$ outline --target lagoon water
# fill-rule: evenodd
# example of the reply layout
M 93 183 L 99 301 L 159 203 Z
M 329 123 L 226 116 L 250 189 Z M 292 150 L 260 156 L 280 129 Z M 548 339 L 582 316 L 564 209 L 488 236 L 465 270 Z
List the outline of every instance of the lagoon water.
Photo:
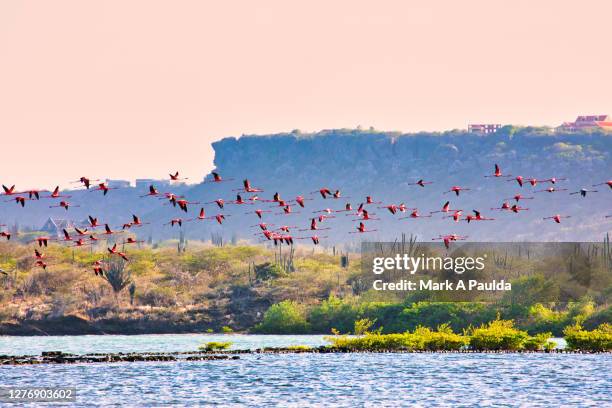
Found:
M 172 404 L 182 406 L 217 404 L 224 406 L 303 406 L 308 405 L 331 406 L 504 406 L 609 406 L 612 393 L 612 355 L 548 354 L 375 354 L 259 354 L 241 355 L 239 360 L 187 362 L 153 362 L 97 364 L 19 366 L 0 366 L 1 385 L 32 386 L 77 386 L 77 406 L 163 406 Z M 296 344 L 321 344 L 323 336 L 177 335 L 131 336 L 18 337 L 0 338 L 0 354 L 7 354 L 7 347 L 25 347 L 12 354 L 38 354 L 43 348 L 74 352 L 149 351 L 189 351 L 204 341 L 231 340 L 240 348 Z

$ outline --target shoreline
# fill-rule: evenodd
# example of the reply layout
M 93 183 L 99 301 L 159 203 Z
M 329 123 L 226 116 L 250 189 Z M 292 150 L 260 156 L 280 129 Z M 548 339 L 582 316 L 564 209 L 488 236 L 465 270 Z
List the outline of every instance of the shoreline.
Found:
M 307 349 L 296 349 L 288 347 L 230 350 L 221 352 L 217 351 L 158 352 L 118 353 L 92 353 L 79 355 L 57 351 L 47 351 L 38 356 L 29 355 L 13 356 L 4 355 L 0 356 L 0 365 L 8 365 L 12 366 L 23 365 L 56 364 L 120 363 L 143 362 L 162 362 L 234 360 L 240 359 L 240 355 L 268 354 L 273 355 L 296 354 L 584 354 L 612 354 L 610 351 L 569 350 L 562 349 L 542 350 L 472 350 L 468 349 L 460 350 L 403 350 L 399 349 L 381 350 L 351 350 L 334 348 L 329 346 L 321 346 Z

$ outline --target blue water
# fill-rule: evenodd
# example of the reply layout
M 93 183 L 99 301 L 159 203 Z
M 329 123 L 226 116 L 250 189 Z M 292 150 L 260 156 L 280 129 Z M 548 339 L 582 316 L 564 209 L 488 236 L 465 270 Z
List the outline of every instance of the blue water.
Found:
M 0 336 L 0 355 L 39 355 L 43 351 L 59 351 L 77 354 L 123 352 L 170 352 L 193 351 L 197 350 L 199 345 L 210 341 L 232 342 L 232 349 L 254 349 L 266 347 L 279 347 L 293 345 L 317 346 L 326 344 L 323 335 L 292 335 L 288 336 L 270 335 L 246 335 L 234 334 L 230 335 L 218 334 L 151 334 L 149 335 L 92 335 L 70 336 Z
M 612 393 L 612 355 L 546 354 L 365 354 L 261 354 L 241 355 L 239 360 L 184 362 L 153 362 L 96 364 L 17 366 L 0 366 L 0 383 L 4 386 L 68 386 L 77 388 L 77 406 L 193 406 L 213 404 L 224 406 L 441 406 L 609 406 Z M 129 338 L 144 352 L 156 346 L 158 350 L 177 350 L 176 345 L 188 350 L 204 341 L 230 338 L 243 346 L 257 346 L 317 343 L 322 341 L 321 336 L 261 336 L 152 335 L 148 336 L 82 336 L 53 338 L 47 345 L 63 340 L 64 347 L 51 348 L 74 352 L 103 351 L 93 348 L 104 344 L 108 351 L 118 351 Z M 32 354 L 37 354 L 44 338 L 2 338 L 2 348 L 15 341 L 29 345 Z

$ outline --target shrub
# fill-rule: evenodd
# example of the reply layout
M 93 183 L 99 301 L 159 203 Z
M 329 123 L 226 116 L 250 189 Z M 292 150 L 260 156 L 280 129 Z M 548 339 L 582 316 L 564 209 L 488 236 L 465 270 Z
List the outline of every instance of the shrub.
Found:
M 477 350 L 519 350 L 524 347 L 524 343 L 528 338 L 528 333 L 515 328 L 511 320 L 501 320 L 497 319 L 493 321 L 482 325 L 478 328 L 469 330 L 470 338 L 470 348 Z
M 176 304 L 176 291 L 169 287 L 154 287 L 141 294 L 138 295 L 139 302 L 144 305 L 155 306 L 172 306 Z
M 572 350 L 578 350 L 598 352 L 603 351 L 612 351 L 612 325 L 605 323 L 590 331 L 585 330 L 578 324 L 566 327 L 564 331 L 564 337 L 567 343 L 567 347 Z
M 523 346 L 524 349 L 532 351 L 545 350 L 549 350 L 553 349 L 556 345 L 556 344 L 548 339 L 553 335 L 549 331 L 544 333 L 540 333 L 529 337 L 524 341 Z
M 354 322 L 354 334 L 357 335 L 362 335 L 368 333 L 371 328 L 374 325 L 375 321 L 365 318 L 361 319 Z
M 234 331 L 231 327 L 227 326 L 223 326 L 221 330 L 223 332 L 221 333 L 228 334 L 233 333 Z
M 356 337 L 344 336 L 329 336 L 325 339 L 330 342 L 332 347 L 340 350 L 355 351 L 363 351 L 414 350 L 428 350 L 432 351 L 443 350 L 458 350 L 466 346 L 469 342 L 469 338 L 454 333 L 448 325 L 441 325 L 436 332 L 428 328 L 419 327 L 413 332 L 408 332 L 396 334 L 367 333 L 363 336 Z
M 226 350 L 230 348 L 233 343 L 229 342 L 216 342 L 212 341 L 214 342 L 209 342 L 202 345 L 198 347 L 199 350 L 204 351 L 215 351 Z
M 318 305 L 311 309 L 308 319 L 312 326 L 313 331 L 319 333 L 329 333 L 332 327 L 337 329 L 342 332 L 349 333 L 354 327 L 354 322 L 360 317 L 358 309 L 353 302 L 340 299 L 331 294 L 328 299 L 323 301 Z
M 275 263 L 266 262 L 266 263 L 255 265 L 255 276 L 257 280 L 267 280 L 276 278 L 286 276 L 286 272 L 284 271 L 282 267 Z
M 305 314 L 303 308 L 295 302 L 287 300 L 273 305 L 266 311 L 262 322 L 255 327 L 256 332 L 272 334 L 294 334 L 305 333 L 309 331 L 309 326 L 305 318 Z

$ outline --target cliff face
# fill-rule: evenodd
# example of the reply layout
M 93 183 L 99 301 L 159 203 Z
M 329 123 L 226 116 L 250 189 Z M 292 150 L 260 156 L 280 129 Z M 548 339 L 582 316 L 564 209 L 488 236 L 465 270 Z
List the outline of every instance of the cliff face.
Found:
M 208 200 L 222 193 L 232 197 L 227 185 L 236 185 L 247 176 L 252 184 L 266 191 L 259 195 L 269 199 L 276 190 L 287 200 L 298 194 L 305 195 L 322 187 L 341 190 L 346 199 L 325 201 L 315 195 L 315 200 L 307 202 L 308 209 L 302 211 L 299 225 L 304 228 L 311 211 L 326 208 L 341 209 L 347 201 L 356 207 L 369 195 L 387 204 L 404 202 L 409 207 L 417 207 L 422 214 L 438 209 L 447 200 L 467 212 L 476 209 L 498 220 L 468 225 L 440 219 L 439 215 L 431 219 L 396 221 L 383 209 L 374 209 L 383 220 L 371 226 L 379 230 L 367 238 L 391 239 L 402 232 L 415 233 L 427 241 L 440 233 L 465 233 L 473 238 L 499 241 L 524 239 L 535 240 L 600 240 L 605 232 L 611 231 L 611 219 L 605 219 L 605 215 L 612 214 L 612 191 L 606 186 L 598 187 L 599 192 L 582 197 L 568 193 L 610 179 L 612 173 L 612 135 L 604 133 L 555 133 L 539 129 L 506 127 L 496 134 L 480 135 L 460 132 L 406 134 L 353 130 L 333 130 L 312 134 L 297 133 L 224 139 L 214 143 L 216 170 L 225 177 L 236 179 L 225 186 L 199 185 L 191 193 Z M 553 193 L 533 192 L 549 187 L 550 183 L 519 187 L 517 182 L 483 177 L 493 172 L 494 163 L 499 163 L 505 173 L 543 179 L 554 177 L 568 179 L 557 182 L 556 187 L 570 190 Z M 341 214 L 328 222 L 333 229 L 324 234 L 341 241 L 356 238 L 346 234 L 357 224 Z M 519 194 L 536 198 L 518 203 L 531 210 L 518 214 L 489 210 L 501 206 L 503 199 Z M 559 225 L 541 218 L 558 213 L 573 216 Z M 442 194 L 455 184 L 472 189 L 457 197 L 453 194 Z M 423 188 L 409 184 L 421 178 L 435 182 Z M 293 225 L 290 217 L 269 217 L 272 221 Z M 228 227 L 244 224 L 240 216 L 228 221 Z
M 463 209 L 466 213 L 476 209 L 497 220 L 475 223 L 455 223 L 435 213 L 433 218 L 397 220 L 403 214 L 394 216 L 374 205 L 369 209 L 383 220 L 369 224 L 377 233 L 361 235 L 347 234 L 356 227 L 355 217 L 340 213 L 324 223 L 333 229 L 319 232 L 319 236 L 329 236 L 324 242 L 356 242 L 361 239 L 394 239 L 401 233 L 416 233 L 423 241 L 445 233 L 467 234 L 474 240 L 510 241 L 519 240 L 599 240 L 611 229 L 612 219 L 604 216 L 612 214 L 612 191 L 606 186 L 597 187 L 598 192 L 583 198 L 567 193 L 612 179 L 612 135 L 600 132 L 563 134 L 532 128 L 519 129 L 507 127 L 492 135 L 469 134 L 461 131 L 409 134 L 356 130 L 332 130 L 311 134 L 292 133 L 275 135 L 226 138 L 214 143 L 216 171 L 231 182 L 198 184 L 182 192 L 190 201 L 210 202 L 218 198 L 233 200 L 245 177 L 255 186 L 266 190 L 258 196 L 269 200 L 276 191 L 287 201 L 299 194 L 311 198 L 299 215 L 274 215 L 282 210 L 264 202 L 253 205 L 227 205 L 223 212 L 232 215 L 222 227 L 211 221 L 191 223 L 184 228 L 188 238 L 209 239 L 212 231 L 221 232 L 227 241 L 232 238 L 253 239 L 256 230 L 248 227 L 259 222 L 254 214 L 244 214 L 258 208 L 272 211 L 263 215 L 267 222 L 306 228 L 313 211 L 329 208 L 340 210 L 349 201 L 355 209 L 369 195 L 387 205 L 405 203 L 407 207 L 417 207 L 422 215 L 440 208 L 445 201 L 451 200 L 451 208 Z M 161 206 L 159 200 L 137 198 L 143 191 L 118 191 L 110 191 L 105 201 L 98 199 L 97 193 L 82 193 L 89 204 L 69 211 L 77 220 L 94 211 L 101 219 L 119 223 L 134 212 L 153 222 L 153 226 L 142 229 L 143 239 L 152 234 L 155 240 L 177 236 L 179 230 L 160 225 L 175 216 L 193 217 L 201 205 L 193 205 L 188 216 L 169 206 Z M 567 178 L 555 185 L 569 190 L 555 193 L 534 193 L 550 186 L 550 182 L 519 188 L 516 182 L 483 177 L 492 173 L 497 162 L 505 173 L 540 179 Z M 42 218 L 47 212 L 28 204 L 24 210 L 13 204 L 3 204 L 2 222 L 10 225 L 15 217 L 21 225 L 39 225 L 31 217 Z M 536 198 L 518 203 L 529 210 L 518 214 L 490 210 L 517 193 Z M 345 198 L 323 200 L 317 195 L 308 194 L 323 187 L 341 190 Z M 459 196 L 442 193 L 454 185 L 471 188 Z M 541 218 L 559 213 L 572 216 L 559 224 Z M 423 188 L 411 184 L 421 178 L 434 182 Z M 203 205 L 211 215 L 220 212 L 214 204 Z M 119 202 L 110 196 L 122 195 Z M 307 236 L 308 232 L 293 234 Z

